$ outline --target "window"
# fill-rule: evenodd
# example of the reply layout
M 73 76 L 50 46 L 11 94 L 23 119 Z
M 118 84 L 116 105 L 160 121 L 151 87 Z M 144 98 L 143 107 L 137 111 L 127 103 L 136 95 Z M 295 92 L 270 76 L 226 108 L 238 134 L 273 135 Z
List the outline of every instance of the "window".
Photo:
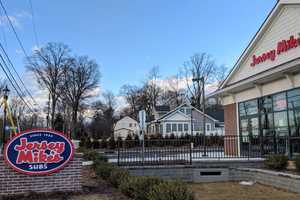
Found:
M 188 125 L 189 124 L 184 124 L 184 131 L 188 131 L 189 130 Z
M 177 124 L 172 124 L 172 132 L 177 132 Z
M 166 132 L 169 133 L 171 132 L 171 124 L 167 123 L 166 126 Z
M 206 124 L 206 129 L 207 131 L 211 131 L 211 124 L 209 123 Z
M 183 125 L 182 124 L 178 124 L 178 131 L 181 132 L 183 131 Z
M 286 109 L 287 108 L 286 93 L 279 93 L 281 94 L 277 94 L 273 96 L 273 110 L 276 111 L 281 111 Z
M 186 108 L 186 115 L 190 115 L 191 113 L 191 108 Z
M 163 132 L 163 126 L 164 125 L 160 124 L 160 131 L 161 135 Z
M 294 89 L 296 90 L 292 90 L 287 93 L 288 99 L 288 108 L 291 109 L 300 108 L 300 89 Z
M 253 115 L 258 113 L 258 107 L 257 100 L 250 100 L 252 101 L 243 102 L 239 104 L 239 109 L 241 117 L 242 116 L 246 116 Z
M 265 97 L 259 100 L 260 108 L 260 112 L 261 114 L 268 113 L 273 111 L 272 102 L 272 96 L 269 96 Z
M 129 123 L 129 127 L 132 127 L 132 123 Z
M 185 113 L 185 109 L 184 108 L 180 108 L 180 112 Z

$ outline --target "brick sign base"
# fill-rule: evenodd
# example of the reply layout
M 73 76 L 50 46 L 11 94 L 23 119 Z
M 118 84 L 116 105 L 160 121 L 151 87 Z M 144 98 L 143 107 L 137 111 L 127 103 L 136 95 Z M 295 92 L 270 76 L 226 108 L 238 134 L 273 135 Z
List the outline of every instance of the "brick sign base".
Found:
M 81 181 L 82 177 L 81 173 L 82 165 L 82 158 L 80 154 L 76 154 L 73 160 L 69 162 L 67 166 L 63 169 L 56 173 L 44 176 L 36 176 L 24 175 L 16 172 L 10 167 L 6 164 L 4 160 L 2 155 L 0 155 L 0 196 L 15 195 L 25 194 L 31 192 L 41 193 L 62 192 L 80 192 L 82 189 Z

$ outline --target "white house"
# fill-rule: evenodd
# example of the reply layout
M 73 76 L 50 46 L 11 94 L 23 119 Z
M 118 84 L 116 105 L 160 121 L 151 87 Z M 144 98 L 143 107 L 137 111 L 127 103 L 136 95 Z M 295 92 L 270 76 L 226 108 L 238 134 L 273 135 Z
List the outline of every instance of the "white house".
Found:
M 137 121 L 128 116 L 125 117 L 119 120 L 116 124 L 114 128 L 114 137 L 117 138 L 122 137 L 120 138 L 124 139 L 129 135 L 131 135 L 133 137 L 137 134 L 138 134 L 140 130 L 139 125 Z
M 149 135 L 154 134 L 160 134 L 163 136 L 174 134 L 174 136 L 178 136 L 189 134 L 187 135 L 192 135 L 203 134 L 203 115 L 205 117 L 205 121 L 206 135 L 222 135 L 224 132 L 224 127 L 223 123 L 216 119 L 206 114 L 204 115 L 203 112 L 188 104 L 183 104 L 173 110 L 158 118 L 148 123 L 148 128 L 147 132 Z M 191 124 L 193 125 L 191 129 Z

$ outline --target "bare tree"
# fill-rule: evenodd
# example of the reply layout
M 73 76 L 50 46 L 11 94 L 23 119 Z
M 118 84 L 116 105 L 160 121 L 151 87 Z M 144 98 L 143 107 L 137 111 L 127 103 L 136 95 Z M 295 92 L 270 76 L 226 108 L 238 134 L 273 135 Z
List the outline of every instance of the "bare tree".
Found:
M 42 88 L 46 88 L 48 90 L 51 104 L 51 128 L 54 124 L 55 114 L 57 102 L 60 96 L 59 90 L 59 86 L 63 79 L 63 69 L 70 64 L 69 54 L 70 50 L 66 45 L 59 43 L 49 43 L 44 47 L 35 51 L 32 56 L 30 56 L 28 60 L 27 67 L 35 76 L 37 81 Z
M 218 70 L 217 70 L 215 75 L 216 79 L 218 85 L 217 85 L 218 87 L 221 86 L 222 83 L 225 79 L 227 75 L 228 68 L 224 65 L 220 65 L 222 66 L 218 67 Z
M 2 97 L 3 91 L 6 85 L 6 80 L 4 79 L 0 79 L 0 97 Z
M 191 57 L 190 60 L 184 63 L 184 68 L 186 83 L 188 93 L 187 97 L 188 97 L 191 103 L 197 106 L 197 108 L 200 108 L 200 100 L 202 96 L 201 88 L 202 86 L 200 82 L 195 82 L 191 80 L 194 78 L 198 78 L 198 79 L 203 77 L 204 79 L 205 84 L 213 82 L 215 79 L 214 75 L 216 72 L 216 68 L 217 68 L 215 63 L 214 60 L 212 60 L 210 56 L 205 53 L 200 53 L 202 54 L 196 54 Z
M 78 118 L 78 114 L 81 104 L 87 99 L 95 95 L 93 93 L 98 86 L 100 75 L 98 68 L 98 64 L 95 61 L 91 60 L 87 57 L 77 57 L 73 58 L 70 65 L 66 65 L 64 69 L 63 78 L 64 82 L 62 82 L 61 87 L 62 95 L 61 97 L 63 102 L 65 102 L 71 107 L 72 111 L 72 124 L 75 129 L 77 122 Z
M 182 85 L 183 81 L 184 81 L 181 76 L 179 72 L 177 75 L 170 77 L 167 80 L 167 87 L 161 96 L 162 105 L 163 104 L 165 104 L 170 105 L 170 106 L 172 109 L 182 104 L 184 100 L 185 93 L 185 89 Z
M 161 91 L 158 85 L 158 81 L 160 77 L 159 70 L 159 66 L 154 66 L 154 67 L 150 69 L 148 77 L 148 79 L 147 84 L 145 93 L 146 92 L 149 98 L 151 108 L 152 108 L 157 105 L 157 100 L 158 102 L 159 95 Z
M 140 108 L 138 108 L 142 106 L 140 105 L 139 105 L 141 94 L 141 88 L 137 87 L 138 86 L 128 85 L 123 85 L 121 88 L 120 93 L 123 97 L 124 96 L 126 101 L 129 106 L 128 111 L 127 109 L 126 114 L 128 114 L 134 118 L 137 118 L 137 115 Z

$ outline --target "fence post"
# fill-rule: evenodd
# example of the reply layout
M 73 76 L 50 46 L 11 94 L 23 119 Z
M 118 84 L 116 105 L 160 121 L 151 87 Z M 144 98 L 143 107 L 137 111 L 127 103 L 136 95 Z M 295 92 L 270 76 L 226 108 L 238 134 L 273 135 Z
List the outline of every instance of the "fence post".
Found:
M 251 146 L 251 138 L 248 134 L 248 145 L 249 143 L 248 148 L 248 160 L 250 160 Z
M 192 165 L 192 147 L 193 143 L 191 141 L 189 146 L 190 148 L 190 165 Z
M 117 165 L 120 166 L 120 142 L 121 141 L 117 140 L 117 145 L 118 151 L 117 149 L 118 156 L 117 161 Z

